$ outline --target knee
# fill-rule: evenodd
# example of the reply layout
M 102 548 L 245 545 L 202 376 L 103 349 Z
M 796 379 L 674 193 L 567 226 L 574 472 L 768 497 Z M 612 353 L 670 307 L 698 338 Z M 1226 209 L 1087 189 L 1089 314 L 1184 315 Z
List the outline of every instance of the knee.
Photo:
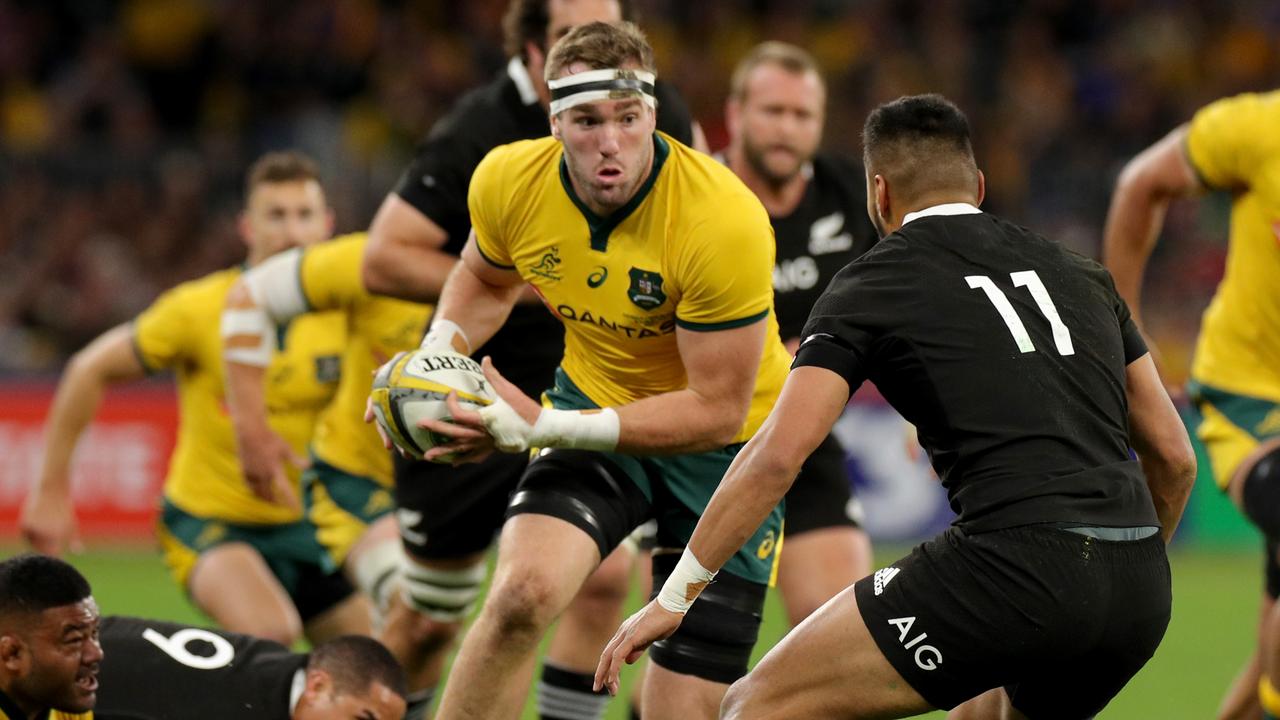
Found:
M 397 628 L 407 642 L 419 652 L 430 654 L 441 651 L 450 646 L 461 630 L 462 620 L 442 620 L 404 606 L 399 606 L 393 611 L 404 616 L 401 622 L 396 622 L 389 619 L 388 626 Z
M 508 576 L 501 582 L 497 583 L 491 591 L 485 607 L 485 614 L 494 622 L 502 636 L 512 639 L 522 638 L 536 641 L 555 618 L 560 608 L 556 607 L 556 591 L 550 579 L 535 572 L 520 572 Z
M 234 630 L 256 637 L 276 642 L 287 648 L 291 647 L 302 638 L 303 629 L 300 621 L 281 620 L 280 622 L 272 624 L 263 624 L 257 627 L 250 627 L 242 630 L 238 629 Z

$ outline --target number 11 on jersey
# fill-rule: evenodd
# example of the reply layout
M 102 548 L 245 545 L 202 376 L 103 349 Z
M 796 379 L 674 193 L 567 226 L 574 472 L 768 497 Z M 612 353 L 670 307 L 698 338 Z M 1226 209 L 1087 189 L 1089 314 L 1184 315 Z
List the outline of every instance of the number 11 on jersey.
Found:
M 1050 325 L 1059 355 L 1073 355 L 1074 350 L 1069 330 L 1063 322 L 1047 290 L 1034 270 L 1011 272 L 1010 277 L 1015 287 L 1026 287 L 1043 315 Z M 1036 351 L 1025 325 L 1002 290 L 987 275 L 972 275 L 964 277 L 971 289 L 982 289 L 1005 323 L 1014 339 L 1020 352 L 1025 353 Z

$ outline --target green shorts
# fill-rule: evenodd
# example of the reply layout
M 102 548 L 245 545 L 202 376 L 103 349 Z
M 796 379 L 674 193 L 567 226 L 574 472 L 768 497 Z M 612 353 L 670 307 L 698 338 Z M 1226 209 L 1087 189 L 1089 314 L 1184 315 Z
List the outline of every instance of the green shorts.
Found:
M 743 445 L 736 444 L 714 451 L 667 456 L 643 456 L 597 451 L 589 455 L 606 461 L 630 481 L 649 506 L 649 515 L 657 521 L 656 544 L 658 548 L 683 548 L 688 542 L 699 519 L 728 468 Z M 747 542 L 723 567 L 724 571 L 754 583 L 769 584 L 773 580 L 776 562 L 782 543 L 783 509 L 781 502 L 768 516 Z M 589 409 L 597 407 L 577 388 L 563 371 L 557 369 L 555 387 L 545 393 L 545 399 L 556 409 Z M 614 545 L 613 536 L 621 533 L 618 540 L 630 533 L 633 527 L 620 527 L 605 534 Z M 539 458 L 532 463 L 528 477 L 543 459 Z M 638 518 L 630 514 L 625 525 Z
M 1280 435 L 1280 404 L 1268 400 L 1234 394 L 1192 381 L 1189 386 L 1189 393 L 1197 413 L 1192 430 L 1204 445 L 1211 464 L 1214 479 L 1219 488 L 1225 490 L 1240 463 L 1253 452 L 1261 441 Z
M 352 594 L 354 588 L 338 573 L 334 573 L 325 551 L 317 540 L 317 528 L 307 520 L 275 525 L 234 524 L 193 515 L 177 507 L 166 498 L 157 521 L 157 532 L 162 548 L 164 560 L 175 580 L 185 592 L 192 572 L 201 554 L 219 545 L 236 542 L 245 543 L 256 550 L 293 601 L 304 621 L 328 609 Z
M 348 473 L 313 456 L 311 466 L 302 474 L 301 483 L 304 508 L 308 521 L 315 526 L 318 540 L 324 551 L 326 567 L 333 569 L 340 568 L 351 548 L 374 522 L 394 510 L 394 502 L 390 489 L 371 478 Z

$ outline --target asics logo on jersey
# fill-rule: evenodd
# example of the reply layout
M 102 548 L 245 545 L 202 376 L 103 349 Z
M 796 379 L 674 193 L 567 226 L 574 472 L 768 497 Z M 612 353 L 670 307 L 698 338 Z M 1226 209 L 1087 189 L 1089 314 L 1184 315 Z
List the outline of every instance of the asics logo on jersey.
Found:
M 818 255 L 849 251 L 853 246 L 853 235 L 847 232 L 841 233 L 844 225 L 844 217 L 842 212 L 836 212 L 830 215 L 820 218 L 811 225 L 808 250 L 811 255 Z
M 884 589 L 890 582 L 901 570 L 894 567 L 888 567 L 876 571 L 873 577 L 874 593 L 877 597 L 883 593 Z
M 770 529 L 756 550 L 757 557 L 762 560 L 768 558 L 775 548 L 776 544 L 776 537 L 774 531 Z
M 927 638 L 927 633 L 923 632 L 913 638 L 908 639 L 911 630 L 916 620 L 915 615 L 910 617 L 892 618 L 887 621 L 898 628 L 900 641 L 906 650 L 914 650 L 914 660 L 917 666 L 926 671 L 934 670 L 943 660 L 941 652 L 935 646 L 922 644 Z
M 597 266 L 596 270 L 589 275 L 587 279 L 587 286 L 593 289 L 597 288 L 607 280 L 608 274 L 608 268 L 601 266 Z

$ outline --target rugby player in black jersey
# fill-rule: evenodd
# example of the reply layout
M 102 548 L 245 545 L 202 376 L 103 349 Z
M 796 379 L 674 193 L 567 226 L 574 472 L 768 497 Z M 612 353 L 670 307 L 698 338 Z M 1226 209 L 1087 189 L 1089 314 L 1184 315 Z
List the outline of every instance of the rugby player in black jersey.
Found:
M 430 131 L 372 222 L 363 272 L 370 291 L 425 302 L 434 302 L 470 233 L 467 192 L 473 171 L 487 152 L 498 145 L 550 135 L 548 107 L 551 98 L 542 74 L 548 49 L 574 26 L 589 22 L 631 19 L 631 2 L 616 0 L 511 0 L 503 22 L 509 64 L 492 82 L 467 94 Z M 413 566 L 406 576 L 417 585 L 410 595 L 447 599 L 459 610 L 454 618 L 427 618 L 396 600 L 383 638 L 406 666 L 415 695 L 410 713 L 429 702 L 466 607 L 479 595 L 486 552 L 503 522 L 509 497 L 527 463 L 523 456 L 496 453 L 483 463 L 456 468 L 397 459 L 396 496 L 402 539 Z M 591 693 L 592 666 L 620 616 L 634 558 L 623 548 L 606 560 L 561 619 L 550 646 L 538 690 L 542 718 L 601 717 L 608 698 Z M 531 294 L 513 310 L 505 325 L 474 357 L 489 356 L 512 382 L 535 397 L 550 385 L 563 352 L 563 327 Z M 658 128 L 681 142 L 705 149 L 705 143 L 684 102 L 669 84 L 657 81 Z
M 778 247 L 774 275 L 775 309 L 783 341 L 794 355 L 804 323 L 823 289 L 840 269 L 870 249 L 878 238 L 866 215 L 866 199 L 862 169 L 834 154 L 817 150 L 823 135 L 826 86 L 813 58 L 799 47 L 775 41 L 756 46 L 739 63 L 732 76 L 726 119 L 730 140 L 722 159 L 760 199 L 770 216 Z M 804 464 L 785 499 L 785 552 L 780 556 L 777 580 L 791 624 L 795 625 L 843 589 L 871 571 L 871 543 L 859 525 L 859 508 L 851 493 L 844 452 L 834 435 L 828 435 Z
M 100 685 L 93 720 L 223 720 L 227 718 L 253 718 L 257 720 L 401 720 L 405 710 L 405 675 L 391 654 L 373 638 L 346 635 L 324 642 L 306 654 L 294 653 L 275 642 L 239 634 L 160 621 L 108 616 L 101 619 L 99 637 L 105 655 L 99 675 Z
M 863 130 L 869 214 L 885 239 L 838 275 L 812 311 L 792 372 L 772 415 L 731 466 L 658 598 L 624 623 L 601 657 L 596 683 L 613 689 L 620 666 L 681 625 L 684 611 L 788 488 L 804 460 L 825 437 L 848 397 L 864 380 L 873 380 L 889 402 L 914 424 L 959 517 L 948 531 L 841 593 L 790 634 L 726 695 L 721 717 L 906 717 L 934 708 L 956 708 L 953 718 L 1090 718 L 1097 714 L 1153 654 L 1170 619 L 1170 575 L 1164 547 L 1181 517 L 1196 470 L 1190 442 L 1126 306 L 1103 267 L 1027 230 L 978 210 L 985 184 L 972 156 L 967 119 L 954 105 L 937 95 L 905 97 L 874 109 Z

